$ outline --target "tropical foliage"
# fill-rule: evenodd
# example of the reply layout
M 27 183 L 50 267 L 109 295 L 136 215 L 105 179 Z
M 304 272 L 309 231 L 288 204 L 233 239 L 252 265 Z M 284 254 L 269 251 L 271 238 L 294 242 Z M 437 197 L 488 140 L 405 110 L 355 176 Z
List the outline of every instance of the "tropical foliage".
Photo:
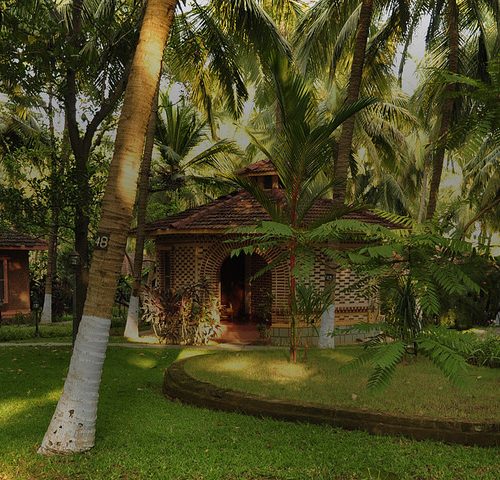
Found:
M 272 219 L 239 232 L 247 243 L 244 252 L 274 248 L 283 251 L 268 268 L 285 261 L 290 267 L 291 358 L 296 359 L 298 317 L 321 310 L 326 292 L 313 292 L 307 279 L 319 260 L 355 269 L 367 288 L 380 292 L 387 323 L 368 351 L 376 367 L 371 385 L 384 385 L 399 360 L 417 352 L 427 355 L 454 380 L 465 359 L 495 358 L 496 353 L 462 354 L 456 336 L 435 328 L 442 318 L 456 316 L 458 327 L 469 323 L 461 317 L 473 317 L 486 324 L 498 315 L 498 259 L 500 215 L 499 142 L 499 87 L 500 11 L 497 2 L 486 0 L 409 1 L 387 2 L 335 0 L 209 0 L 204 2 L 167 0 L 52 0 L 2 1 L 0 8 L 0 228 L 19 228 L 46 237 L 51 247 L 39 276 L 46 276 L 46 293 L 68 273 L 67 253 L 75 249 L 81 260 L 76 272 L 77 317 L 83 314 L 89 277 L 91 294 L 86 305 L 89 344 L 73 358 L 83 370 L 75 375 L 98 387 L 102 362 L 89 374 L 80 353 L 95 350 L 104 358 L 110 312 L 133 211 L 135 178 L 144 149 L 144 135 L 155 104 L 154 91 L 162 90 L 151 171 L 144 176 L 151 181 L 148 218 L 158 218 L 207 201 L 235 186 L 248 190 Z M 251 160 L 266 158 L 275 165 L 283 190 L 276 196 L 231 173 Z M 341 217 L 362 207 L 382 210 L 402 228 L 390 230 Z M 70 432 L 63 443 L 70 449 L 83 450 L 92 446 L 98 393 L 94 390 L 85 421 L 70 420 L 86 426 L 85 444 L 74 442 Z M 406 66 L 415 42 L 425 43 L 425 52 L 412 76 L 419 83 L 409 92 Z M 363 249 L 343 253 L 324 246 L 344 239 L 370 241 Z M 313 204 L 332 196 L 336 205 L 321 219 L 310 221 Z M 93 239 L 111 231 L 113 251 L 94 250 Z M 66 398 L 74 411 L 82 406 L 77 399 Z M 138 58 L 148 49 L 148 61 Z M 416 38 L 423 28 L 426 38 Z
M 462 337 L 455 336 L 444 328 L 439 328 L 439 316 L 442 311 L 441 299 L 451 296 L 461 298 L 470 295 L 479 295 L 481 291 L 480 285 L 473 280 L 473 272 L 482 256 L 470 243 L 460 240 L 442 237 L 429 225 L 423 225 L 391 215 L 385 216 L 397 220 L 407 228 L 399 231 L 379 230 L 376 243 L 354 251 L 336 254 L 337 261 L 356 271 L 360 277 L 360 282 L 354 288 L 380 292 L 384 303 L 385 322 L 377 327 L 381 330 L 366 344 L 366 353 L 357 359 L 356 363 L 371 362 L 374 368 L 368 386 L 377 387 L 387 384 L 398 363 L 409 356 L 423 354 L 436 364 L 451 381 L 459 382 L 465 366 L 463 342 L 458 342 Z
M 205 345 L 218 334 L 221 330 L 218 299 L 212 294 L 205 283 L 183 287 L 180 291 L 163 293 L 147 288 L 143 290 L 142 295 L 143 299 L 142 306 L 144 314 L 143 320 L 151 325 L 156 336 L 162 343 L 186 345 Z

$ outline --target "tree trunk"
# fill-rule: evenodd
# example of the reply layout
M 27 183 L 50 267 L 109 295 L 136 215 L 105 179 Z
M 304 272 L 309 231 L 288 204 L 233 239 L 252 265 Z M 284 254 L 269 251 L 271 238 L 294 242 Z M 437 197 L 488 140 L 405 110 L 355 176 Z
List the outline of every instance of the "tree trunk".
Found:
M 149 190 L 149 177 L 155 136 L 159 89 L 159 82 L 158 84 L 147 132 L 143 158 L 139 175 L 137 202 L 137 215 L 136 244 L 133 269 L 134 281 L 129 303 L 127 318 L 124 334 L 126 338 L 137 339 L 139 336 L 138 323 L 139 325 L 139 298 L 142 279 L 142 273 L 143 255 L 145 240 L 145 231 L 146 213 Z
M 426 213 L 426 203 L 428 195 L 429 181 L 429 172 L 431 165 L 432 160 L 431 153 L 427 153 L 424 158 L 422 185 L 420 194 L 418 215 L 416 220 L 420 223 L 424 221 Z
M 346 100 L 346 104 L 350 104 L 358 100 L 361 84 L 366 48 L 372 16 L 373 6 L 373 0 L 363 0 L 360 13 L 355 42 L 349 83 Z M 355 122 L 355 115 L 351 115 L 343 124 L 338 146 L 337 157 L 334 163 L 334 177 L 335 183 L 333 197 L 333 202 L 336 207 L 341 207 L 344 203 L 346 194 L 349 163 L 351 154 L 353 137 Z
M 78 192 L 78 200 L 75 209 L 74 230 L 75 228 L 75 250 L 78 254 L 80 259 L 79 265 L 76 268 L 76 302 L 77 325 L 82 317 L 87 290 L 90 258 L 88 234 L 89 230 L 90 218 L 88 211 L 90 202 L 90 188 L 87 167 L 89 152 L 80 151 L 75 153 L 75 160 L 76 164 L 75 175 Z
M 52 299 L 53 285 L 56 274 L 57 256 L 58 233 L 59 229 L 59 210 L 56 206 L 51 209 L 51 223 L 48 241 L 47 269 L 43 307 L 40 318 L 40 323 L 45 324 L 51 323 L 53 318 Z
M 129 70 L 128 65 L 124 70 L 121 77 L 107 98 L 103 99 L 97 111 L 87 126 L 84 134 L 80 136 L 80 125 L 77 120 L 77 81 L 79 65 L 73 61 L 77 58 L 83 46 L 82 20 L 83 0 L 73 0 L 71 9 L 72 15 L 71 27 L 67 39 L 71 54 L 67 56 L 65 87 L 64 91 L 65 117 L 68 127 L 68 132 L 72 150 L 75 158 L 75 179 L 77 186 L 77 198 L 75 204 L 74 228 L 75 232 L 75 249 L 81 259 L 75 273 L 76 281 L 76 301 L 77 325 L 79 324 L 82 314 L 86 297 L 89 273 L 90 251 L 88 238 L 90 219 L 89 209 L 92 198 L 88 167 L 88 161 L 90 154 L 94 135 L 103 121 L 114 109 L 125 89 Z
M 137 47 L 135 52 L 116 136 L 115 147 L 108 180 L 103 200 L 99 230 L 101 237 L 100 248 L 94 252 L 89 278 L 89 287 L 82 320 L 74 348 L 63 392 L 39 450 L 43 454 L 80 452 L 93 448 L 95 437 L 95 426 L 99 387 L 108 339 L 114 297 L 125 250 L 127 235 L 132 216 L 138 174 L 144 149 L 145 135 L 151 113 L 160 72 L 163 51 L 173 18 L 176 0 L 148 0 Z
M 50 187 L 50 210 L 51 222 L 48 243 L 47 268 L 43 306 L 40 318 L 40 323 L 47 324 L 52 322 L 52 296 L 53 284 L 56 273 L 58 233 L 59 225 L 59 213 L 58 196 L 56 192 L 58 185 L 57 175 L 58 171 L 57 160 L 54 123 L 53 92 L 52 86 L 50 83 L 48 94 L 48 106 L 47 110 L 49 122 L 50 150 L 50 177 L 49 181 Z
M 429 192 L 429 199 L 427 207 L 426 219 L 431 219 L 435 213 L 442 173 L 446 148 L 446 142 L 452 120 L 454 101 L 452 94 L 455 90 L 455 84 L 448 84 L 445 89 L 445 98 L 441 115 L 441 122 L 437 144 L 438 144 L 433 157 L 432 174 Z M 458 8 L 455 0 L 448 0 L 448 10 L 447 14 L 448 24 L 448 29 L 447 33 L 449 53 L 448 62 L 448 70 L 452 73 L 458 73 L 459 41 Z

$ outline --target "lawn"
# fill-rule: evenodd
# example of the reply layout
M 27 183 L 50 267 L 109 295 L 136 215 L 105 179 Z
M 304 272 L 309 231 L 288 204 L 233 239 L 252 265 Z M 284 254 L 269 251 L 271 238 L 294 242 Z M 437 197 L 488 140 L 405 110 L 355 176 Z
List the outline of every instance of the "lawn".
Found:
M 453 386 L 434 365 L 424 358 L 398 366 L 392 382 L 386 389 L 374 392 L 367 390 L 366 385 L 370 370 L 368 366 L 347 371 L 341 370 L 343 366 L 361 352 L 361 347 L 341 347 L 335 350 L 310 350 L 306 362 L 292 364 L 287 360 L 288 352 L 281 350 L 255 351 L 232 354 L 222 352 L 201 358 L 193 358 L 185 366 L 186 371 L 194 377 L 222 387 L 275 398 L 317 403 L 330 406 L 365 409 L 398 414 L 479 421 L 500 421 L 500 369 L 468 367 L 463 388 Z
M 53 412 L 67 369 L 70 351 L 69 347 L 1 347 L 0 354 L 0 480 L 129 479 L 225 479 L 288 479 L 496 479 L 499 466 L 499 450 L 446 445 L 432 442 L 417 442 L 401 438 L 371 436 L 362 432 L 349 432 L 322 426 L 281 422 L 199 409 L 166 400 L 160 391 L 164 368 L 178 358 L 191 354 L 192 350 L 110 348 L 104 370 L 98 417 L 96 447 L 88 454 L 47 458 L 36 455 L 36 450 Z M 203 361 L 213 361 L 214 357 L 206 356 Z

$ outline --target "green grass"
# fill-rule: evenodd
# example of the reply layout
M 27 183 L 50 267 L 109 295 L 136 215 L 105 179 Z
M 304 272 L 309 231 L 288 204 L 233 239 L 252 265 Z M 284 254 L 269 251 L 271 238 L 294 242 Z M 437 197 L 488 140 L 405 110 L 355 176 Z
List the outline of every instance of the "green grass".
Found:
M 359 347 L 342 347 L 332 351 L 309 350 L 307 361 L 291 364 L 287 359 L 288 353 L 282 350 L 240 352 L 236 354 L 221 352 L 207 357 L 191 359 L 186 366 L 186 371 L 196 378 L 224 387 L 270 397 L 323 404 L 333 406 L 364 409 L 408 415 L 483 421 L 500 421 L 500 369 L 468 367 L 464 388 L 454 387 L 434 365 L 424 358 L 398 366 L 392 382 L 386 389 L 374 392 L 367 390 L 366 385 L 370 366 L 345 371 L 340 368 L 362 351 Z
M 89 453 L 79 455 L 47 458 L 36 454 L 37 447 L 49 422 L 62 387 L 71 349 L 64 347 L 53 348 L 31 347 L 1 347 L 0 355 L 0 480 L 44 480 L 149 479 L 168 480 L 305 479 L 445 479 L 453 480 L 497 479 L 499 450 L 446 445 L 433 442 L 417 442 L 402 438 L 371 436 L 362 432 L 348 432 L 326 426 L 296 424 L 199 409 L 166 400 L 160 392 L 164 368 L 177 358 L 191 352 L 182 350 L 110 348 L 105 364 L 98 415 L 96 447 Z M 216 356 L 203 358 L 212 361 Z

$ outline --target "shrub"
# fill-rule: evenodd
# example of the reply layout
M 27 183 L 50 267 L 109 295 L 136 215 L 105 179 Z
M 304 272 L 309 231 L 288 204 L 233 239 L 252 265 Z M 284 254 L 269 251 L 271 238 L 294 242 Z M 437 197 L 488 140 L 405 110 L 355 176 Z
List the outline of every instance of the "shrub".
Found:
M 479 366 L 486 366 L 494 368 L 500 368 L 500 337 L 490 334 L 482 338 L 477 336 L 471 343 L 468 351 L 466 355 L 466 359 L 468 363 Z
M 219 303 L 216 297 L 210 294 L 206 281 L 197 284 L 185 287 L 175 292 L 164 293 L 150 288 L 145 288 L 142 293 L 142 299 L 143 319 L 152 325 L 155 334 L 162 343 L 183 344 L 205 344 L 219 333 L 221 327 L 220 322 Z
M 7 341 L 13 341 L 26 340 L 36 338 L 35 331 L 35 327 L 32 325 L 5 325 L 0 327 L 0 341 L 6 342 Z M 39 338 L 71 337 L 72 333 L 72 324 L 53 324 L 51 325 L 39 325 Z

